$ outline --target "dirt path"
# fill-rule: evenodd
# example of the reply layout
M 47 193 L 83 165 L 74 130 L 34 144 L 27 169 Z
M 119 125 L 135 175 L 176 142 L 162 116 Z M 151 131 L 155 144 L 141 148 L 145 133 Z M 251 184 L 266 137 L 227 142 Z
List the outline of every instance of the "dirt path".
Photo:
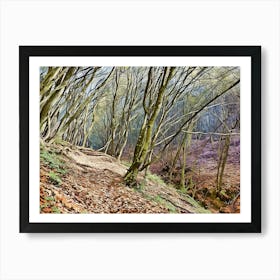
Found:
M 40 179 L 40 197 L 41 213 L 194 213 L 203 211 L 200 206 L 194 203 L 190 198 L 180 194 L 174 188 L 164 185 L 164 182 L 158 182 L 140 177 L 141 184 L 138 190 L 130 188 L 124 185 L 123 176 L 126 171 L 126 167 L 110 156 L 90 149 L 86 149 L 58 146 L 50 149 L 46 152 L 49 157 L 45 156 L 48 160 L 41 160 Z M 52 168 L 51 161 L 56 160 L 61 163 L 61 167 L 58 163 L 56 168 Z

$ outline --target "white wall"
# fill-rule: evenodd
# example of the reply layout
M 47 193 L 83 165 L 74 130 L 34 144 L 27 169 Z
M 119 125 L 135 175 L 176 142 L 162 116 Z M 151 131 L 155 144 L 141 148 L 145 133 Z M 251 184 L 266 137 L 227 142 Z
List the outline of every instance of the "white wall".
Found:
M 279 37 L 280 1 L 265 0 L 177 1 L 99 1 L 9 1 L 1 0 L 0 4 L 1 68 L 0 114 L 1 118 L 1 171 L 0 216 L 0 279 L 169 279 L 275 279 L 280 280 L 279 212 L 279 104 Z M 19 223 L 18 122 L 18 45 L 45 45 L 107 45 L 116 44 L 129 45 L 133 44 L 180 45 L 263 45 L 263 51 L 263 104 L 263 234 L 88 234 L 19 234 Z

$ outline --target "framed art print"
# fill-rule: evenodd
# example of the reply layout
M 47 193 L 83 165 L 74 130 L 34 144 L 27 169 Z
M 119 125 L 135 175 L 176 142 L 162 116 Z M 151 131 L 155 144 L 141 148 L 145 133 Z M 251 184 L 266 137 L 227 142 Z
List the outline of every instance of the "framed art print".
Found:
M 19 46 L 20 104 L 20 232 L 261 232 L 261 46 Z

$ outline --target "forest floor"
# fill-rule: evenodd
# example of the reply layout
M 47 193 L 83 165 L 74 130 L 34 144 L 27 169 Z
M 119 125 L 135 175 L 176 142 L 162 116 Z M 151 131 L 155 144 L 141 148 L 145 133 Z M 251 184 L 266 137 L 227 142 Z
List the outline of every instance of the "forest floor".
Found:
M 130 188 L 126 186 L 123 180 L 127 167 L 112 157 L 103 153 L 91 149 L 72 146 L 70 144 L 62 143 L 49 146 L 41 146 L 40 157 L 40 212 L 43 213 L 210 213 L 210 211 L 205 209 L 201 204 L 196 202 L 190 195 L 181 192 L 166 183 L 158 176 L 149 172 L 146 177 L 140 173 L 138 178 L 139 184 L 138 188 Z
M 240 213 L 240 144 L 239 137 L 237 137 L 232 139 L 229 149 L 227 161 L 223 177 L 222 190 L 217 194 L 216 187 L 217 166 L 218 158 L 218 141 L 210 142 L 209 139 L 201 140 L 193 140 L 187 158 L 187 165 L 185 170 L 186 176 L 186 192 L 207 209 L 214 213 Z M 156 163 L 151 166 L 150 170 L 161 177 L 165 182 L 169 182 L 176 186 L 180 186 L 181 168 L 180 164 L 175 166 L 172 181 L 169 176 L 170 172 L 168 158 L 170 158 L 174 157 L 176 150 L 173 155 L 168 154 L 167 159 L 163 158 L 161 162 Z

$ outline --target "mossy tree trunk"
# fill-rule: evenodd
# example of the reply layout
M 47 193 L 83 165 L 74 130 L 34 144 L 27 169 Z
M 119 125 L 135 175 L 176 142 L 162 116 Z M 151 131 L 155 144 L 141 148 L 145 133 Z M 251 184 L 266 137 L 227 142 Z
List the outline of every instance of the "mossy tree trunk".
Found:
M 51 79 L 47 79 L 46 84 L 41 90 L 41 98 L 40 121 L 40 128 L 42 128 L 44 123 L 48 120 L 47 119 L 50 109 L 55 102 L 59 99 L 64 92 L 68 85 L 71 78 L 74 73 L 75 69 L 75 67 L 69 67 L 66 71 L 65 75 L 63 75 L 63 70 L 61 74 L 62 75 L 58 75 L 58 79 L 54 82 L 53 79 L 54 79 L 52 74 L 50 78 Z M 54 70 L 54 74 L 58 74 L 61 69 L 61 67 L 56 67 L 56 68 L 49 71 L 53 72 Z M 52 91 L 51 88 L 56 83 L 55 87 Z
M 130 186 L 135 186 L 137 183 L 136 179 L 140 168 L 142 164 L 143 164 L 145 160 L 151 144 L 154 125 L 157 117 L 161 109 L 165 90 L 166 90 L 167 86 L 173 75 L 175 67 L 164 67 L 163 72 L 163 76 L 161 85 L 158 91 L 156 100 L 150 111 L 149 118 L 145 117 L 143 124 L 141 128 L 137 143 L 135 149 L 132 164 L 128 170 L 124 178 L 127 185 Z M 149 76 L 148 80 L 147 85 L 150 83 L 149 79 L 151 79 L 151 75 L 147 75 Z M 148 90 L 148 85 L 145 89 Z M 147 92 L 144 93 L 147 94 Z

